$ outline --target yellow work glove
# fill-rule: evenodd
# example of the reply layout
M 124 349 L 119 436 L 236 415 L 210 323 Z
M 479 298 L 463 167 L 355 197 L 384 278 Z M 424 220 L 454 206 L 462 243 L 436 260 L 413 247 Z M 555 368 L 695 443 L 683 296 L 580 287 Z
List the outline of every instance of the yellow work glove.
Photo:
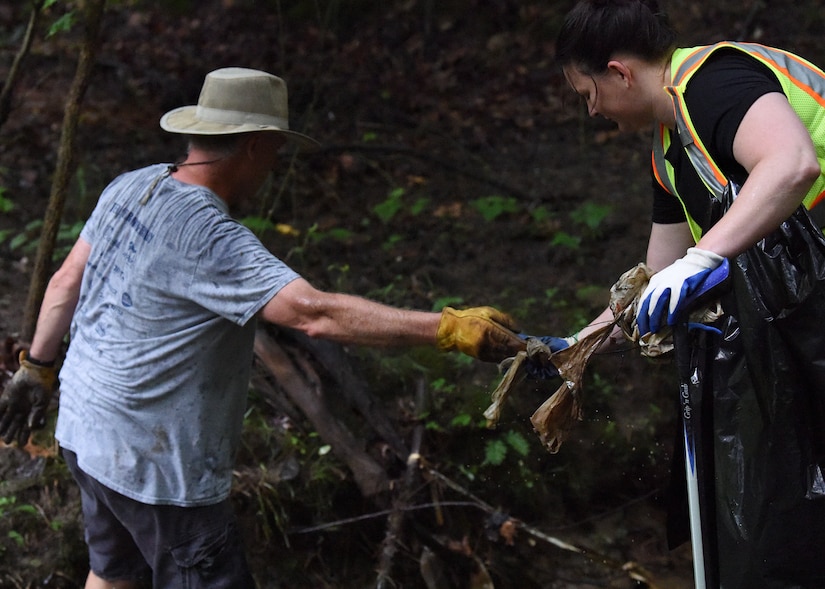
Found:
M 7 445 L 16 439 L 20 447 L 27 442 L 31 429 L 41 429 L 45 424 L 46 413 L 57 381 L 56 368 L 52 365 L 40 365 L 29 361 L 27 351 L 22 349 L 19 356 L 20 366 L 0 396 L 0 437 Z
M 498 362 L 515 355 L 519 351 L 526 349 L 525 341 L 514 332 L 514 322 L 508 315 L 490 307 L 478 307 L 460 311 L 446 306 L 443 310 L 437 333 L 437 346 L 444 351 L 456 350 L 483 361 Z

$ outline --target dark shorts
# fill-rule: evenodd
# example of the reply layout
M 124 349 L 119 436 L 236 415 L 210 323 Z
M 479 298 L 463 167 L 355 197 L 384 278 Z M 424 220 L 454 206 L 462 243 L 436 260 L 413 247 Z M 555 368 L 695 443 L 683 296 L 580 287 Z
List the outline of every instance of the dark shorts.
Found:
M 63 449 L 63 454 L 70 471 L 80 487 L 86 539 L 90 555 L 90 569 L 103 580 L 127 580 L 144 582 L 158 588 L 250 589 L 255 587 L 246 560 L 236 520 L 228 500 L 217 504 L 199 507 L 183 507 L 145 504 L 124 496 L 101 484 L 79 469 L 74 452 Z

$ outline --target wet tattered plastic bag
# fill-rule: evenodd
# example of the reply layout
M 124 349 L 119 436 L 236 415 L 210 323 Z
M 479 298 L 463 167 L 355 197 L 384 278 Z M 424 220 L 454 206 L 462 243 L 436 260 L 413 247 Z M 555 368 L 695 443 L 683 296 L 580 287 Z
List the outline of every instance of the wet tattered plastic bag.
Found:
M 719 586 L 725 589 L 825 588 L 825 436 L 825 238 L 802 207 L 779 228 L 731 262 L 732 289 L 721 300 L 725 315 L 714 325 L 723 332 L 720 338 L 701 337 L 703 349 L 694 349 L 692 373 L 700 379 L 694 385 L 704 393 L 704 406 L 710 405 L 702 435 L 709 454 L 701 476 L 712 485 L 713 504 L 706 506 L 714 516 Z M 718 213 L 726 211 L 736 194 L 734 185 L 728 191 Z

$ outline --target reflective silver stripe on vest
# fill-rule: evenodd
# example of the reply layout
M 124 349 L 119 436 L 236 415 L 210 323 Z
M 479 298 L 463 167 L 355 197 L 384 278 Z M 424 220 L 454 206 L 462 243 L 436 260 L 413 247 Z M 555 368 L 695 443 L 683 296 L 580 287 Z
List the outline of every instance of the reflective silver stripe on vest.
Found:
M 802 58 L 782 50 L 753 43 L 723 42 L 699 48 L 684 60 L 673 77 L 674 85 L 678 86 L 686 82 L 697 66 L 712 52 L 721 48 L 728 47 L 741 50 L 762 61 L 771 67 L 785 73 L 787 81 L 802 89 L 811 89 L 819 98 L 819 102 L 825 106 L 825 80 L 819 70 Z M 780 78 L 780 84 L 784 81 Z
M 790 91 L 800 92 L 821 105 L 825 110 L 825 78 L 820 70 L 802 58 L 781 50 L 752 43 L 721 42 L 717 44 L 695 48 L 683 59 L 674 73 L 672 85 L 666 89 L 673 96 L 679 137 L 692 164 L 702 181 L 713 195 L 721 198 L 726 182 L 724 176 L 706 152 L 700 141 L 697 146 L 687 124 L 680 91 L 708 56 L 714 51 L 726 47 L 742 51 L 763 63 L 777 74 L 777 78 L 793 107 L 799 105 L 794 105 Z M 657 168 L 657 175 L 665 189 L 677 194 L 667 171 L 661 136 L 657 136 L 654 146 L 653 160 Z

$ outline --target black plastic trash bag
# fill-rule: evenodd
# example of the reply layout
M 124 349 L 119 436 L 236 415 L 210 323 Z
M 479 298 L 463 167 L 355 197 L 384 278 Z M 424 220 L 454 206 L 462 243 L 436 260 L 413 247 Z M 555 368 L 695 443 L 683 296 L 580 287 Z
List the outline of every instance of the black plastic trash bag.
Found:
M 693 368 L 700 378 L 693 386 L 703 397 L 705 419 L 701 436 L 707 450 L 702 470 L 703 484 L 712 484 L 712 497 L 702 510 L 712 515 L 710 523 L 715 562 L 708 563 L 718 571 L 719 586 L 725 589 L 825 588 L 825 362 L 825 238 L 802 207 L 777 230 L 731 262 L 732 289 L 720 298 L 725 314 L 715 325 L 723 334 L 691 339 Z M 680 515 L 669 521 L 669 539 L 685 541 L 685 507 Z M 684 466 L 674 466 L 674 488 L 684 487 Z M 736 193 L 732 187 L 720 210 L 726 210 Z

